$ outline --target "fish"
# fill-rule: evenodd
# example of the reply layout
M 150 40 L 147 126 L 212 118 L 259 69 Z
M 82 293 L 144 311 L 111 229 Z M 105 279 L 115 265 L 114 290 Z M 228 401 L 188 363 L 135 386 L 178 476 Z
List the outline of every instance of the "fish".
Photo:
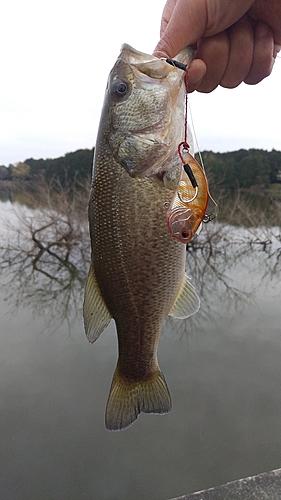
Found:
M 118 344 L 118 358 L 105 411 L 105 425 L 108 430 L 115 431 L 126 429 L 143 413 L 165 414 L 171 410 L 171 397 L 163 374 L 159 367 L 157 356 L 157 347 L 166 315 L 182 319 L 198 312 L 200 299 L 185 272 L 186 256 L 186 245 L 171 236 L 166 219 L 166 213 L 173 200 L 179 185 L 182 167 L 177 150 L 177 146 L 183 135 L 185 87 L 185 72 L 154 56 L 140 52 L 125 43 L 109 75 L 95 148 L 89 204 L 89 226 L 91 241 L 91 263 L 85 290 L 83 310 L 85 331 L 89 342 L 94 343 L 113 318 L 116 325 Z M 177 60 L 189 65 L 193 57 L 193 50 L 189 47 L 177 55 Z

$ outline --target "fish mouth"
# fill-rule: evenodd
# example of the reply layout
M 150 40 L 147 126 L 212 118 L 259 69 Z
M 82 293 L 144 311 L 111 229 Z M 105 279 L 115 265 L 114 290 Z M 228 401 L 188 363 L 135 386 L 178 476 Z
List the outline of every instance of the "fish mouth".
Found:
M 120 57 L 128 64 L 132 64 L 145 74 L 147 74 L 152 77 L 154 73 L 156 78 L 161 78 L 160 74 L 163 74 L 162 78 L 165 78 L 164 74 L 168 74 L 171 70 L 171 66 L 165 59 L 161 58 L 138 51 L 128 44 L 124 43 L 121 47 Z M 186 65 L 188 67 L 192 61 L 194 56 L 194 50 L 192 46 L 189 46 L 182 50 L 175 58 L 176 61 Z M 172 69 L 174 72 L 175 68 L 172 64 Z M 156 76 L 157 72 L 159 72 L 159 76 Z
M 168 78 L 174 83 L 182 80 L 184 75 L 183 71 L 177 67 L 168 63 L 165 59 L 161 59 L 153 55 L 147 54 L 139 51 L 127 44 L 122 44 L 121 51 L 117 60 L 116 66 L 121 63 L 130 68 L 130 69 L 137 78 L 145 81 L 146 77 L 150 79 L 161 80 Z M 179 62 L 184 63 L 186 67 L 188 67 L 193 58 L 193 49 L 190 47 L 183 50 L 177 57 Z
M 119 57 L 123 59 L 127 64 L 134 65 L 141 63 L 145 63 L 150 62 L 156 60 L 162 60 L 155 56 L 144 53 L 140 51 L 139 51 L 128 44 L 124 43 L 121 47 L 120 55 Z

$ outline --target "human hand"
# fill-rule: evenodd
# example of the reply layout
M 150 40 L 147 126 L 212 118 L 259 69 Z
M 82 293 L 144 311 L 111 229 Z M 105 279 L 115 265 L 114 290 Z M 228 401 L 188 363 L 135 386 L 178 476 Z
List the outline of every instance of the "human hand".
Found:
M 185 47 L 192 44 L 196 46 L 195 58 L 189 69 L 189 91 L 197 90 L 201 92 L 209 92 L 213 90 L 219 85 L 229 88 L 237 87 L 242 81 L 249 84 L 256 84 L 271 73 L 275 58 L 281 47 L 281 0 L 167 0 L 163 13 L 160 32 L 161 38 L 155 50 L 154 54 L 159 57 L 174 57 Z

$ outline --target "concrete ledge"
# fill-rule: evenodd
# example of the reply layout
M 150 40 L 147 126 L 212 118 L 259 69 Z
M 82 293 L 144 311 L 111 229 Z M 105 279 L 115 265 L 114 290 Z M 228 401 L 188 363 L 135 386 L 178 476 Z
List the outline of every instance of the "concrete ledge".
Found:
M 260 475 L 253 476 L 227 483 L 224 485 L 212 488 L 172 499 L 173 500 L 281 500 L 281 469 L 277 469 L 272 471 L 259 474 Z

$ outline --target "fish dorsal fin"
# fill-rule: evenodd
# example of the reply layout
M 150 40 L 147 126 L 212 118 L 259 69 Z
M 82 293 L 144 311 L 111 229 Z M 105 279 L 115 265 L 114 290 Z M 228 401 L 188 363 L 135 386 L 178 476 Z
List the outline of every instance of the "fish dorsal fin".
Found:
M 99 288 L 96 279 L 94 270 L 92 264 L 90 268 L 85 290 L 84 305 L 83 304 L 84 323 L 86 335 L 88 339 L 91 343 L 95 342 L 100 335 L 108 325 L 111 319 L 111 316 L 105 303 L 103 299 Z
M 199 310 L 200 304 L 200 300 L 196 292 L 187 275 L 185 274 L 180 286 L 176 299 L 169 314 L 169 315 L 180 319 L 184 319 L 194 314 Z

